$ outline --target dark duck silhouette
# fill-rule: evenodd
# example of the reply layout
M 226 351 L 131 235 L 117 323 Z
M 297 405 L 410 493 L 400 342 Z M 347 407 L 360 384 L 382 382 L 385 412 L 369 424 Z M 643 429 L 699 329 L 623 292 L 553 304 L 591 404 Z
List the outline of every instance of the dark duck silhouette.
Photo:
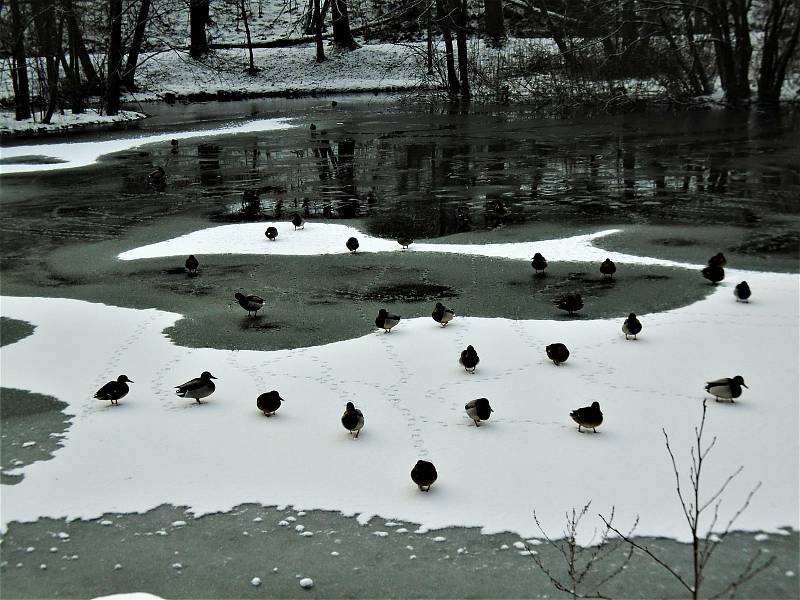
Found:
M 736 285 L 734 290 L 734 294 L 737 302 L 748 302 L 751 295 L 751 291 L 749 286 L 746 281 L 742 281 L 742 282 Z
M 190 255 L 185 262 L 185 267 L 189 274 L 196 274 L 197 270 L 199 267 L 199 262 L 194 255 Z
M 474 373 L 480 360 L 477 353 L 472 345 L 468 345 L 466 349 L 461 352 L 459 362 L 465 369 L 468 373 Z
M 629 338 L 629 336 L 633 336 L 634 340 L 638 338 L 635 337 L 640 333 L 642 329 L 642 325 L 640 321 L 636 317 L 635 313 L 630 313 L 623 323 L 622 329 L 627 341 Z
M 547 262 L 543 255 L 537 252 L 534 255 L 531 261 L 531 265 L 534 270 L 536 274 L 543 273 L 547 267 Z
M 273 226 L 271 226 L 267 228 L 265 232 L 265 236 L 271 241 L 275 241 L 275 240 L 278 236 L 278 230 Z
M 437 302 L 434 309 L 432 313 L 432 318 L 443 327 L 447 325 L 454 317 L 454 311 L 444 306 L 441 302 Z
M 727 265 L 727 261 L 723 253 L 720 252 L 708 259 L 707 264 L 711 266 L 725 267 Z
M 600 409 L 599 403 L 595 401 L 590 406 L 577 409 L 571 412 L 570 415 L 574 421 L 578 424 L 578 429 L 580 433 L 582 428 L 591 428 L 596 434 L 596 428 L 602 424 L 603 420 L 603 415 Z
M 710 281 L 713 285 L 717 285 L 717 284 L 724 279 L 725 275 L 723 267 L 718 265 L 710 265 L 704 268 L 703 268 L 701 272 L 704 278 Z
M 605 277 L 613 278 L 613 275 L 616 271 L 616 267 L 613 261 L 607 258 L 600 264 L 600 270 L 601 274 Z
M 546 346 L 546 353 L 549 359 L 553 361 L 556 366 L 560 365 L 562 363 L 566 362 L 570 354 L 568 348 L 562 343 L 554 343 Z
M 350 237 L 346 242 L 346 246 L 347 248 L 351 253 L 355 253 L 359 247 L 359 243 L 358 239 L 354 237 Z
M 248 317 L 252 312 L 254 317 L 263 306 L 264 299 L 256 295 L 251 294 L 247 295 L 237 292 L 235 295 L 235 299 L 237 300 L 241 307 L 248 311 Z
M 724 378 L 712 381 L 706 383 L 705 390 L 714 397 L 718 403 L 722 398 L 733 402 L 735 398 L 740 397 L 743 391 L 742 387 L 747 387 L 742 376 L 738 375 L 732 378 Z
M 430 462 L 422 460 L 418 460 L 411 472 L 411 478 L 414 483 L 417 484 L 421 491 L 429 491 L 431 486 L 438 479 L 438 474 L 434 465 Z
M 257 398 L 257 407 L 265 416 L 269 417 L 275 414 L 275 412 L 280 408 L 281 403 L 285 401 L 276 390 L 261 394 Z
M 487 421 L 493 411 L 487 398 L 479 398 L 465 403 L 465 410 L 467 414 L 475 423 L 476 427 L 480 425 L 480 421 Z
M 574 313 L 583 307 L 582 299 L 580 294 L 568 294 L 558 299 L 554 300 L 554 305 L 560 309 L 568 312 L 569 316 L 573 316 Z
M 299 214 L 295 213 L 292 218 L 291 221 L 296 230 L 299 228 L 304 228 L 304 220 Z
M 205 370 L 199 378 L 192 379 L 176 387 L 176 394 L 181 397 L 186 398 L 194 398 L 198 404 L 202 404 L 200 400 L 212 394 L 215 390 L 215 385 L 211 379 L 218 379 L 209 372 Z
M 394 326 L 398 324 L 401 319 L 400 315 L 390 314 L 384 309 L 380 309 L 378 315 L 375 320 L 375 323 L 378 328 L 384 329 L 384 333 L 389 333 Z
M 106 383 L 95 393 L 94 398 L 105 401 L 111 401 L 112 405 L 119 404 L 119 400 L 128 394 L 129 390 L 127 383 L 134 383 L 132 380 L 128 379 L 126 375 L 119 375 L 117 380 Z
M 359 433 L 364 425 L 364 417 L 362 411 L 356 408 L 351 401 L 346 404 L 345 411 L 341 418 L 342 425 L 352 434 L 354 434 L 354 438 L 358 438 Z
M 406 250 L 413 243 L 413 239 L 411 237 L 405 236 L 400 236 L 397 240 L 398 244 L 400 244 L 403 250 Z
M 164 168 L 159 165 L 156 169 L 150 172 L 147 177 L 150 184 L 156 186 L 161 186 L 165 185 L 166 179 L 166 174 Z

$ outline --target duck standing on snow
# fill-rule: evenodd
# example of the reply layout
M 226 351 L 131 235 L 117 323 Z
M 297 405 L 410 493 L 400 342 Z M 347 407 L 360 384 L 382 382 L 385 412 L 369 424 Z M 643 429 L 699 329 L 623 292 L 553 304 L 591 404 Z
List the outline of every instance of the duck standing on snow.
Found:
M 275 390 L 259 395 L 257 399 L 257 408 L 262 411 L 265 416 L 269 417 L 275 414 L 278 409 L 285 400 L 281 397 L 277 391 Z
M 549 359 L 553 361 L 556 366 L 558 366 L 562 363 L 566 362 L 570 354 L 568 348 L 562 343 L 554 343 L 546 346 L 546 353 Z
M 543 275 L 545 269 L 547 268 L 547 262 L 541 253 L 536 252 L 531 261 L 531 265 L 537 275 L 541 271 Z
M 630 335 L 632 335 L 635 341 L 638 333 L 640 333 L 642 329 L 642 325 L 634 313 L 630 313 L 623 323 L 622 330 L 625 335 L 626 340 L 628 340 Z
M 580 310 L 583 306 L 582 298 L 580 294 L 567 294 L 564 296 L 553 301 L 554 305 L 559 309 L 567 311 L 569 316 L 573 316 L 576 311 Z
M 411 472 L 411 478 L 414 483 L 417 484 L 420 490 L 428 492 L 433 483 L 437 480 L 438 474 L 434 465 L 430 462 L 422 460 L 418 460 Z
M 613 278 L 613 274 L 615 273 L 616 269 L 615 263 L 608 258 L 600 264 L 600 270 L 601 274 L 605 277 Z
M 476 427 L 480 426 L 480 421 L 485 421 L 489 419 L 490 415 L 493 411 L 487 398 L 479 398 L 465 403 L 465 410 L 467 414 L 475 423 Z
M 129 390 L 128 382 L 133 383 L 126 375 L 119 375 L 117 380 L 106 383 L 98 390 L 94 396 L 96 399 L 105 401 L 107 400 L 111 401 L 112 405 L 119 404 L 119 400 L 128 394 Z
M 271 241 L 275 241 L 275 240 L 278 236 L 278 230 L 273 226 L 271 226 L 267 228 L 265 232 L 265 236 Z
M 725 275 L 723 267 L 715 264 L 714 265 L 710 265 L 702 269 L 701 274 L 702 272 L 703 277 L 710 281 L 713 285 L 717 285 L 721 281 L 724 279 Z
M 706 383 L 705 390 L 715 397 L 715 399 L 718 403 L 721 399 L 726 399 L 732 402 L 742 394 L 742 387 L 747 387 L 742 376 L 737 375 L 732 378 L 724 378 L 712 381 Z
M 734 294 L 738 303 L 740 301 L 745 302 L 749 302 L 749 298 L 751 295 L 751 291 L 746 281 L 742 281 L 742 282 L 736 285 L 734 290 Z
M 443 327 L 447 325 L 454 317 L 454 311 L 444 306 L 441 302 L 437 302 L 434 309 L 432 313 L 432 318 Z
M 295 228 L 296 231 L 298 228 L 303 229 L 304 227 L 304 221 L 300 215 L 296 213 L 292 217 L 291 221 Z
M 362 411 L 356 408 L 351 401 L 346 404 L 345 411 L 341 418 L 342 425 L 352 434 L 355 433 L 354 438 L 358 438 L 359 433 L 364 425 L 364 417 Z
M 727 261 L 723 253 L 720 252 L 708 259 L 707 264 L 711 266 L 725 267 L 727 265 Z
M 391 329 L 398 324 L 401 319 L 400 315 L 390 314 L 384 309 L 380 309 L 378 315 L 375 320 L 375 323 L 378 328 L 384 329 L 384 333 L 390 333 Z
M 401 246 L 403 250 L 406 250 L 413 243 L 413 239 L 410 237 L 406 236 L 402 236 L 397 239 L 397 241 Z
M 581 427 L 590 428 L 596 433 L 596 427 L 601 425 L 603 421 L 603 415 L 600 409 L 599 403 L 595 401 L 590 406 L 577 409 L 571 412 L 570 415 L 574 421 L 578 424 L 578 429 L 581 433 Z
M 263 307 L 264 299 L 256 295 L 251 294 L 247 295 L 237 292 L 235 295 L 235 299 L 237 300 L 241 307 L 248 311 L 248 316 L 252 316 L 249 314 L 252 312 L 254 317 L 258 311 Z
M 472 345 L 468 345 L 466 349 L 461 352 L 459 362 L 465 369 L 468 373 L 474 373 L 480 360 L 477 353 Z
M 215 390 L 215 384 L 211 380 L 216 378 L 209 371 L 204 371 L 199 378 L 192 379 L 176 387 L 176 394 L 181 397 L 186 398 L 194 398 L 199 405 L 201 399 L 211 395 Z
M 190 255 L 185 262 L 185 267 L 189 274 L 196 274 L 197 270 L 199 266 L 199 262 L 194 255 Z
M 346 241 L 346 245 L 347 249 L 352 253 L 355 253 L 356 251 L 359 247 L 359 242 L 357 238 L 355 237 L 351 237 Z

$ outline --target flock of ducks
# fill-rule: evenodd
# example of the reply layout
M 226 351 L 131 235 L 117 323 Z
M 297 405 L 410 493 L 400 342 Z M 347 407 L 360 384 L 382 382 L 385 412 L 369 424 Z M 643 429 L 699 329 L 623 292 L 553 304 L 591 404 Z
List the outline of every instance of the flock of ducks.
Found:
M 215 376 L 205 370 L 200 376 L 174 387 L 178 396 L 184 398 L 193 398 L 198 403 L 215 392 Z M 705 383 L 705 390 L 718 401 L 725 400 L 732 402 L 742 394 L 742 389 L 747 387 L 742 376 L 737 375 L 731 378 L 723 378 Z M 591 405 L 570 411 L 570 416 L 577 425 L 579 433 L 591 428 L 594 433 L 603 422 L 603 415 L 598 402 L 594 401 Z M 128 383 L 135 383 L 124 374 L 102 386 L 93 397 L 117 405 L 129 392 Z M 430 462 L 420 459 L 411 471 L 411 479 L 423 491 L 429 491 L 438 476 L 435 466 Z M 343 427 L 356 439 L 365 424 L 364 414 L 351 402 L 347 402 L 341 421 Z M 493 410 L 487 397 L 468 401 L 464 408 L 468 417 L 479 427 L 481 422 L 489 419 Z M 702 275 L 715 286 L 724 278 L 724 266 L 728 263 L 721 252 L 709 258 L 707 266 L 702 269 Z M 285 401 L 277 391 L 273 390 L 258 396 L 256 403 L 258 409 L 267 417 L 272 417 Z M 255 316 L 266 302 L 260 296 L 236 292 L 235 298 L 241 307 L 247 311 L 249 316 Z M 553 301 L 556 307 L 567 312 L 571 316 L 583 307 L 581 295 L 576 293 L 563 296 Z M 458 362 L 467 373 L 474 374 L 480 361 L 477 351 L 469 344 L 460 354 Z M 557 366 L 567 361 L 571 353 L 564 343 L 557 342 L 545 347 L 546 356 Z M 375 320 L 376 327 L 388 333 L 401 322 L 402 317 L 381 308 Z M 626 340 L 636 340 L 643 328 L 635 313 L 630 313 L 621 326 Z M 456 312 L 437 301 L 430 317 L 444 328 L 453 320 Z M 536 277 L 544 276 L 547 260 L 538 251 L 530 261 Z M 734 293 L 737 302 L 748 302 L 752 292 L 745 280 L 735 286 Z M 617 269 L 613 261 L 607 258 L 600 264 L 600 271 L 604 278 L 612 278 Z M 200 261 L 191 254 L 184 263 L 189 275 L 196 275 Z M 359 246 L 357 238 L 351 236 L 346 242 L 347 249 L 354 254 Z M 304 228 L 304 220 L 295 213 L 291 221 L 296 230 Z M 278 237 L 277 229 L 270 225 L 264 234 L 272 242 Z M 398 241 L 404 251 L 413 241 L 410 237 L 400 237 Z

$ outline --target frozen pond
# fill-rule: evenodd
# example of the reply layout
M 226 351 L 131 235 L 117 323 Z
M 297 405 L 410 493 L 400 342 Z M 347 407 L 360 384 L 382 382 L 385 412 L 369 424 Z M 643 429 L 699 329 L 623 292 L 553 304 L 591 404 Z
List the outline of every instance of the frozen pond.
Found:
M 785 446 L 766 445 L 750 457 L 757 461 L 773 461 L 790 490 L 772 505 L 764 489 L 745 521 L 747 531 L 728 537 L 710 569 L 708 592 L 717 591 L 737 572 L 739 557 L 777 556 L 767 572 L 741 589 L 749 597 L 797 597 L 797 532 L 759 516 L 797 513 L 796 367 L 791 365 L 791 330 L 796 327 L 796 281 L 761 272 L 798 273 L 798 124 L 796 111 L 769 117 L 720 111 L 536 120 L 521 109 L 482 108 L 471 113 L 366 97 L 145 107 L 156 114 L 133 130 L 72 135 L 80 143 L 154 136 L 156 143 L 102 156 L 86 167 L 4 175 L 1 211 L 3 296 L 37 296 L 32 302 L 5 299 L 3 390 L 3 510 L 26 522 L 9 522 L 2 546 L 4 596 L 89 596 L 123 591 L 148 591 L 165 597 L 300 595 L 297 576 L 315 578 L 317 596 L 507 597 L 555 595 L 521 544 L 535 532 L 533 509 L 544 518 L 548 533 L 560 535 L 561 515 L 572 507 L 554 491 L 543 496 L 548 471 L 493 476 L 476 458 L 475 501 L 490 497 L 492 480 L 511 490 L 519 477 L 529 482 L 485 512 L 460 512 L 459 490 L 468 495 L 469 476 L 444 478 L 428 513 L 415 494 L 413 508 L 393 492 L 394 478 L 383 473 L 364 483 L 378 487 L 358 497 L 331 479 L 324 489 L 319 470 L 345 456 L 305 406 L 293 404 L 289 392 L 283 432 L 275 435 L 282 450 L 295 441 L 291 417 L 305 414 L 307 429 L 321 442 L 319 459 L 301 454 L 316 479 L 304 479 L 296 490 L 269 487 L 289 480 L 291 453 L 280 464 L 262 468 L 247 448 L 248 433 L 263 422 L 233 421 L 225 408 L 240 399 L 226 395 L 205 409 L 222 419 L 217 428 L 198 430 L 227 449 L 213 452 L 213 445 L 193 453 L 166 432 L 201 424 L 197 411 L 176 411 L 174 395 L 161 390 L 179 374 L 159 372 L 158 360 L 169 354 L 169 371 L 206 357 L 224 372 L 220 386 L 242 371 L 251 383 L 239 382 L 243 403 L 254 412 L 248 386 L 291 377 L 295 399 L 335 393 L 335 412 L 356 386 L 364 403 L 381 381 L 349 370 L 348 358 L 386 351 L 403 371 L 384 380 L 388 404 L 372 407 L 364 437 L 346 448 L 355 469 L 366 454 L 351 454 L 356 444 L 390 465 L 403 446 L 380 443 L 381 419 L 395 409 L 406 420 L 414 449 L 445 456 L 464 417 L 449 414 L 447 397 L 531 388 L 574 409 L 594 394 L 580 381 L 618 388 L 620 402 L 631 402 L 631 390 L 646 390 L 642 403 L 661 393 L 655 379 L 663 376 L 667 392 L 659 406 L 671 407 L 653 424 L 655 438 L 635 429 L 636 415 L 653 405 L 629 405 L 595 441 L 590 435 L 577 440 L 598 457 L 621 456 L 614 435 L 634 440 L 643 463 L 662 471 L 668 461 L 659 426 L 690 433 L 701 397 L 705 364 L 685 368 L 673 387 L 666 373 L 653 373 L 652 387 L 597 373 L 632 346 L 618 346 L 620 319 L 635 309 L 650 319 L 650 339 L 639 346 L 668 362 L 683 314 L 731 339 L 775 332 L 775 344 L 790 344 L 773 362 L 755 346 L 745 361 L 754 402 L 744 408 L 757 435 L 783 435 Z M 582 459 L 567 422 L 543 406 L 531 421 L 521 417 L 526 403 L 507 401 L 489 424 L 469 434 L 506 436 L 505 451 L 520 457 L 541 442 L 571 465 Z M 441 334 L 480 340 L 485 371 L 444 373 L 434 389 L 412 375 L 425 367 L 413 365 L 448 350 Z M 639 489 L 627 482 L 626 499 L 592 487 L 591 476 L 575 485 L 575 507 L 595 498 L 588 530 L 613 499 L 624 516 L 637 497 L 655 491 L 667 507 L 678 508 L 669 483 L 659 493 L 657 472 Z M 641 555 L 603 591 L 616 596 L 681 593 Z M 695 267 L 722 249 L 728 258 L 731 278 L 747 278 L 762 295 L 750 306 L 732 304 L 732 280 L 712 292 Z M 112 424 L 95 402 L 80 398 L 123 367 L 137 383 Z M 560 370 L 537 356 L 515 365 L 515 357 L 538 345 L 539 337 L 573 331 L 575 361 Z M 742 421 L 715 405 L 713 432 L 721 438 L 716 457 L 720 477 L 744 460 L 734 456 Z M 46 484 L 61 452 L 71 477 L 85 480 L 62 503 L 35 492 L 25 508 L 7 504 Z M 26 380 L 21 366 L 26 340 L 56 340 L 37 352 L 50 366 L 41 381 Z M 164 431 L 165 460 L 149 466 L 130 430 L 141 428 L 145 437 Z M 473 319 L 428 332 L 432 303 L 439 299 Z M 289 129 L 219 134 L 222 126 L 242 126 L 240 118 L 288 118 Z M 263 316 L 249 320 L 231 297 L 238 288 L 261 293 L 268 301 Z M 386 340 L 374 333 L 374 312 L 385 304 L 408 319 Z M 119 330 L 90 349 L 79 342 L 118 318 L 111 307 L 159 310 L 119 318 Z M 568 291 L 581 291 L 587 307 L 572 320 L 553 308 L 552 299 Z M 687 545 L 660 537 L 646 540 L 675 563 L 689 569 Z M 536 239 L 552 261 L 546 277 L 534 277 L 527 259 Z M 640 532 L 673 536 L 672 511 L 657 523 L 644 511 Z M 200 249 L 200 275 L 188 278 L 182 267 L 188 243 Z M 611 255 L 620 267 L 618 277 L 608 282 L 596 270 L 602 255 Z M 502 456 L 503 445 L 470 443 L 463 449 L 470 462 L 470 451 Z M 420 417 L 403 408 L 430 396 L 438 404 Z M 176 506 L 159 506 L 151 482 L 166 476 L 162 488 Z M 682 355 L 715 349 L 685 334 Z M 760 473 L 733 487 L 730 504 L 737 504 Z M 582 246 L 560 239 L 618 229 Z M 337 238 L 359 235 L 363 247 L 353 257 Z M 745 355 L 729 343 L 719 353 L 723 366 Z M 295 211 L 311 224 L 297 235 L 286 223 Z M 491 363 L 492 334 L 505 346 L 499 366 Z M 593 356 L 588 346 L 604 349 L 607 322 L 617 345 Z M 163 165 L 165 185 L 152 185 L 146 174 Z M 63 363 L 57 357 L 59 339 L 75 340 Z M 274 244 L 259 231 L 274 222 L 281 233 Z M 297 360 L 320 360 L 321 374 L 310 373 Z M 391 240 L 406 234 L 416 240 L 408 252 Z M 713 376 L 733 376 L 706 354 Z M 97 468 L 83 471 L 79 456 L 97 456 Z M 205 472 L 214 484 L 180 487 Z M 599 580 L 620 562 L 617 555 L 597 571 Z M 31 142 L 18 156 L 48 154 Z M 556 562 L 555 551 L 535 545 L 543 560 Z M 59 304 L 59 297 L 109 305 Z M 484 527 L 429 529 L 456 522 Z M 371 495 L 389 512 L 369 511 Z M 237 503 L 238 489 L 259 488 Z M 91 502 L 80 490 L 98 485 Z M 631 369 L 646 374 L 646 358 Z M 103 461 L 120 461 L 116 475 Z M 247 465 L 248 473 L 237 473 L 235 464 Z

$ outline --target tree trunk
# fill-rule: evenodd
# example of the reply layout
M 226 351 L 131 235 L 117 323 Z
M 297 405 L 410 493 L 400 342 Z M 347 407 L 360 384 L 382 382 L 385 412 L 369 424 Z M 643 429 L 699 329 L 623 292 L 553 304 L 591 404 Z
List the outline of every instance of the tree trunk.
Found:
M 206 33 L 206 27 L 209 17 L 209 4 L 210 0 L 190 0 L 190 57 L 197 60 L 208 53 L 209 49 Z
M 460 90 L 462 98 L 467 100 L 470 98 L 469 73 L 467 39 L 467 0 L 455 0 L 456 4 L 454 13 L 456 20 L 456 36 L 459 68 L 460 84 Z
M 10 5 L 12 16 L 13 51 L 12 74 L 12 80 L 14 84 L 15 100 L 15 120 L 31 119 L 30 102 L 30 97 L 26 54 L 24 44 L 24 26 L 18 0 L 10 0 Z
M 456 72 L 453 48 L 451 29 L 452 18 L 449 9 L 449 1 L 446 10 L 445 5 L 446 0 L 436 0 L 437 12 L 437 18 L 439 25 L 445 44 L 445 52 L 447 75 L 447 80 L 448 94 L 453 97 L 457 96 L 459 92 L 460 86 Z
M 138 14 L 130 49 L 127 60 L 122 81 L 122 85 L 128 90 L 133 91 L 137 90 L 134 79 L 135 73 L 138 63 L 138 59 L 144 38 L 151 2 L 151 0 L 142 0 Z
M 761 62 L 758 81 L 758 103 L 767 105 L 778 103 L 788 64 L 797 48 L 800 35 L 800 12 L 795 8 L 795 12 L 792 16 L 790 3 L 779 0 L 771 0 L 765 27 Z M 792 29 L 788 29 L 787 24 L 790 28 L 792 17 L 794 17 L 794 25 Z M 781 39 L 782 35 L 784 44 L 782 48 Z M 788 37 L 784 32 L 788 30 Z
M 240 0 L 240 9 L 245 28 L 247 44 L 247 48 L 249 53 L 249 64 L 248 73 L 252 76 L 257 74 L 259 70 L 255 67 L 251 36 L 245 3 L 245 0 Z
M 53 114 L 58 100 L 58 83 L 59 67 L 58 62 L 59 46 L 56 23 L 55 5 L 48 0 L 37 0 L 31 3 L 34 14 L 34 21 L 39 42 L 39 51 L 41 56 L 45 57 L 47 94 L 48 98 L 45 113 L 42 119 L 42 123 L 46 124 L 50 123 Z
M 87 93 L 95 92 L 99 92 L 100 88 L 100 79 L 90 57 L 82 36 L 73 4 L 73 0 L 62 0 L 67 21 L 71 52 L 74 50 L 79 60 L 85 76 L 86 77 Z
M 703 94 L 710 94 L 713 90 L 707 74 L 695 40 L 695 27 L 689 7 L 682 7 L 685 30 L 685 34 L 692 59 L 692 70 L 700 85 Z
M 728 101 L 735 103 L 748 100 L 750 96 L 749 81 L 749 66 L 752 50 L 748 17 L 748 0 L 711 0 L 709 4 L 711 27 L 715 40 L 714 44 L 720 78 Z
M 494 48 L 498 48 L 502 46 L 506 38 L 506 33 L 504 21 L 502 0 L 484 0 L 484 20 L 485 32 L 490 44 Z
M 120 108 L 122 53 L 121 24 L 122 26 L 122 0 L 109 0 L 109 39 L 107 61 L 107 76 L 105 102 L 106 106 L 106 114 L 110 116 L 117 115 Z
M 434 75 L 433 64 L 433 46 L 432 17 L 432 6 L 429 5 L 427 9 L 426 28 L 427 54 L 426 56 L 427 60 L 427 75 Z
M 331 14 L 333 29 L 333 36 L 334 42 L 338 47 L 350 50 L 358 49 L 360 46 L 354 39 L 350 28 L 347 4 L 346 0 L 330 0 Z
M 549 32 L 564 60 L 566 65 L 569 70 L 576 70 L 578 65 L 574 55 L 567 43 L 562 30 L 557 27 L 550 15 L 547 4 L 544 0 L 531 0 L 531 4 L 539 11 L 543 18 Z
M 316 62 L 320 63 L 325 61 L 325 57 L 322 36 L 322 18 L 320 10 L 320 0 L 313 0 L 314 6 L 314 19 L 313 17 L 316 49 Z

